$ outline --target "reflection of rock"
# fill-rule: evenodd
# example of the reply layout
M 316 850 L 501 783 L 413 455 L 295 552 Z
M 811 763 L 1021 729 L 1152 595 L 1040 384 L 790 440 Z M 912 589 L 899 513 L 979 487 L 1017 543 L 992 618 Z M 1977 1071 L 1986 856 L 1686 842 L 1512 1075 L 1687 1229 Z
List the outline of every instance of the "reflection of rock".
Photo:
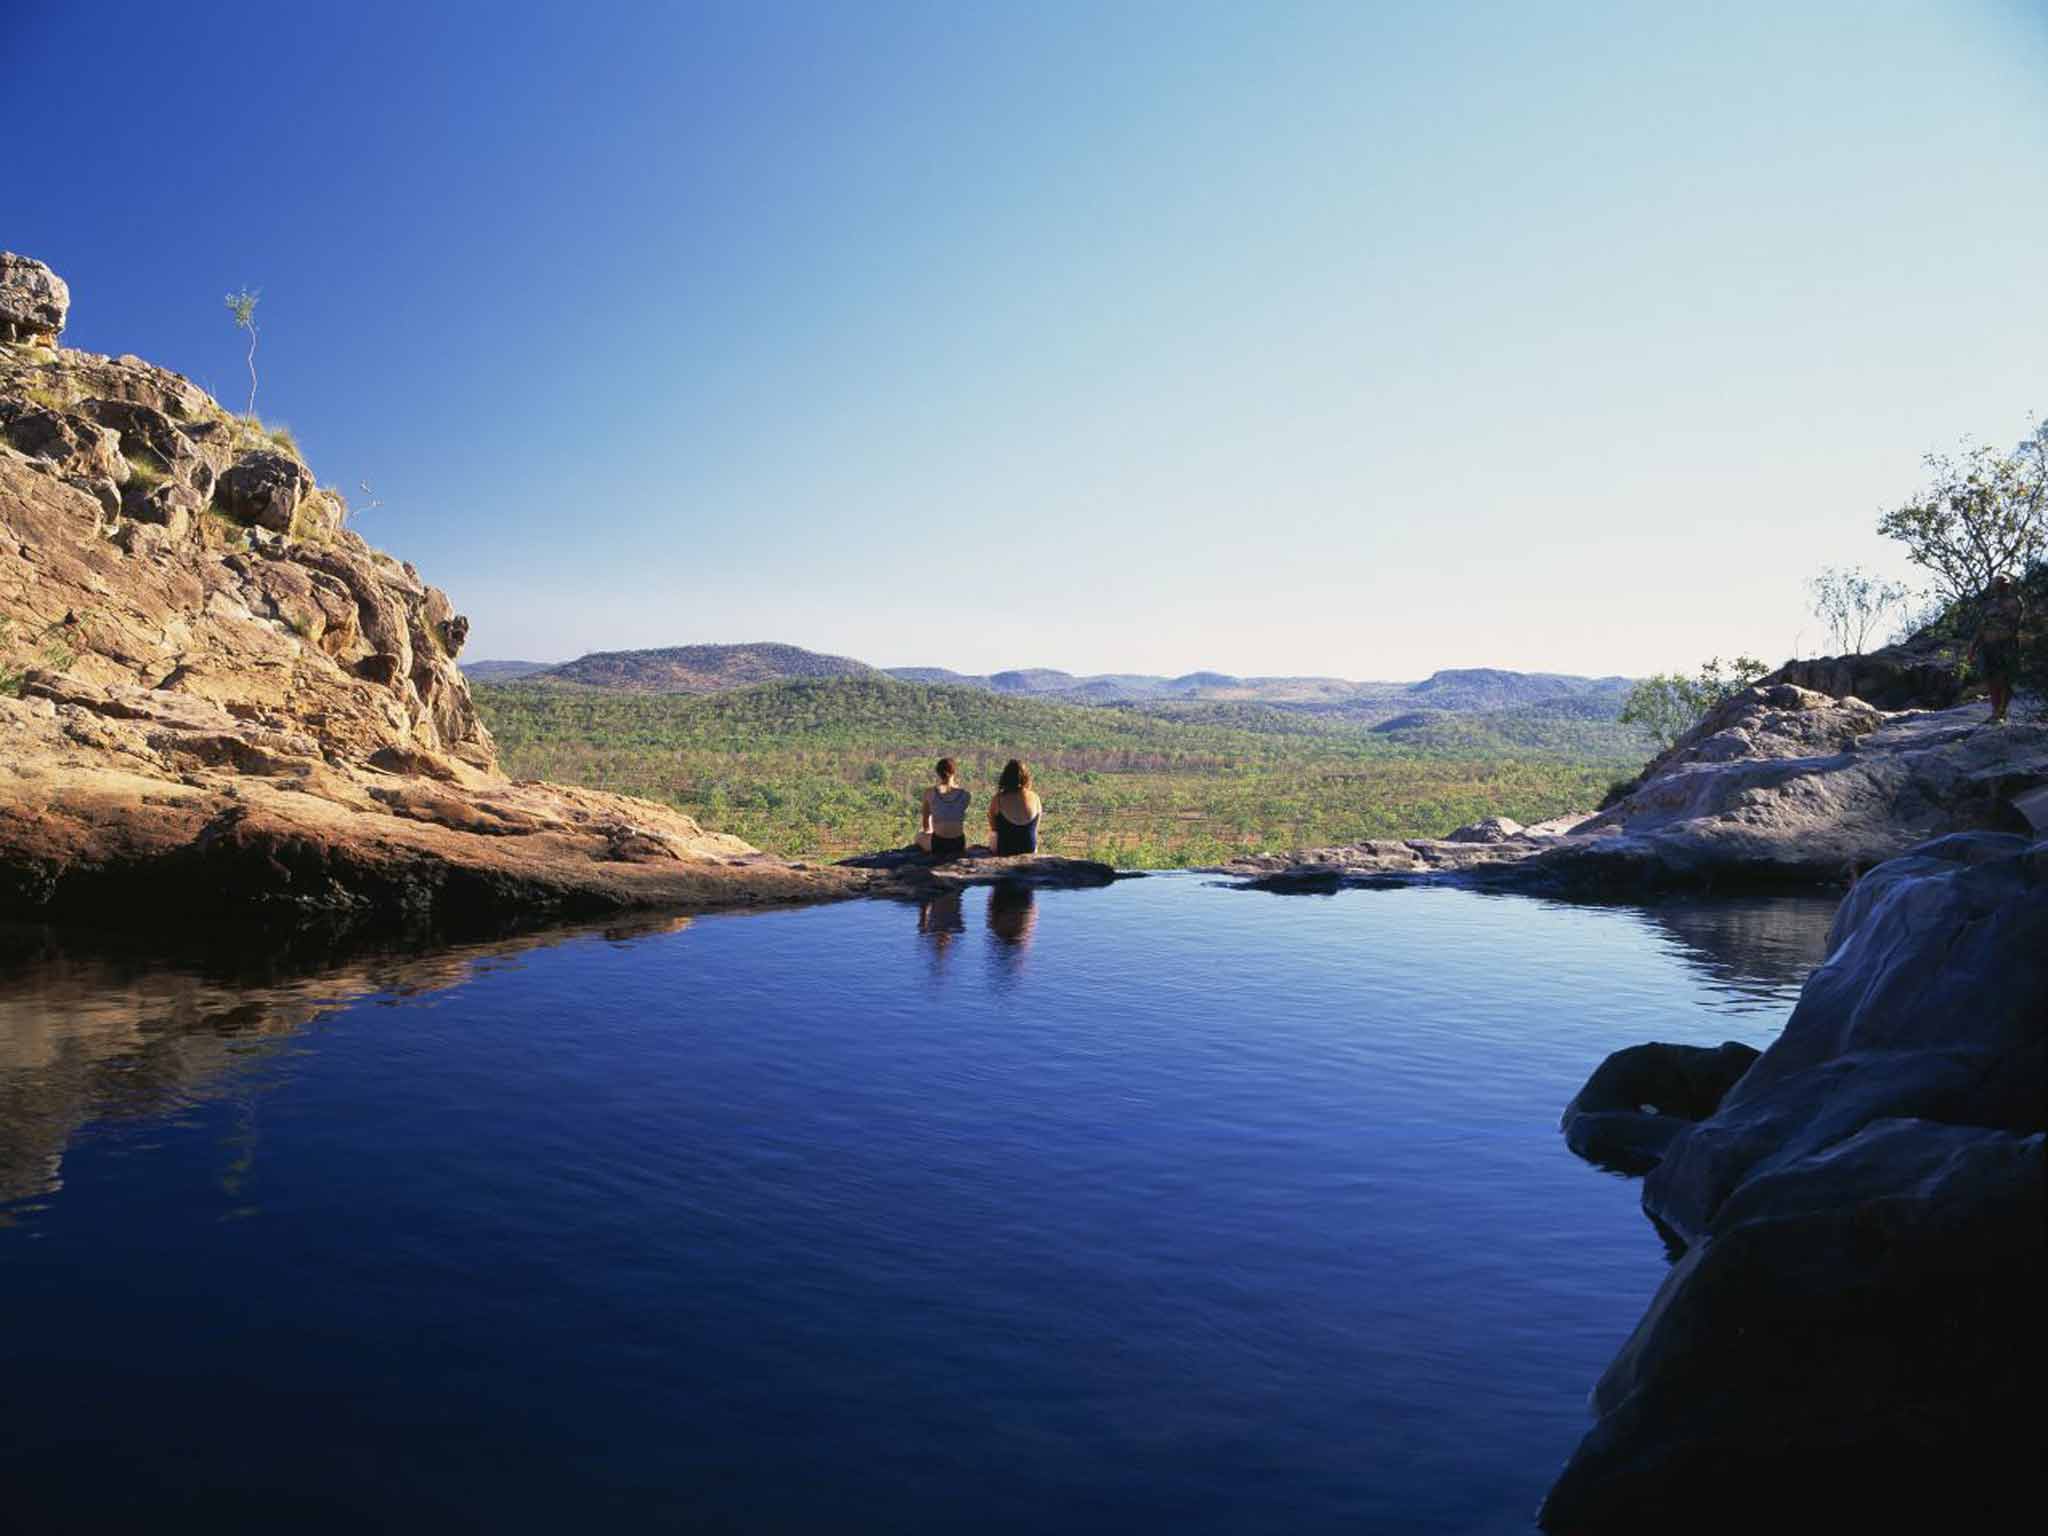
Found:
M 579 935 L 580 929 L 425 953 L 320 954 L 242 945 L 240 936 L 221 936 L 217 947 L 169 959 L 41 930 L 0 930 L 0 1202 L 55 1189 L 63 1150 L 78 1126 L 101 1116 L 151 1112 L 211 1094 L 246 1061 L 249 1041 L 291 1035 L 338 1006 L 369 993 L 424 993 L 458 984 L 482 961 Z M 687 927 L 687 919 L 657 918 L 601 930 L 606 938 L 625 940 Z
M 1687 964 L 1723 987 L 1741 991 L 1771 991 L 1799 985 L 1826 957 L 1829 932 L 1840 903 L 1835 895 L 1785 893 L 1768 896 L 1680 897 L 1654 901 L 1638 909 L 1644 918 L 1678 945 Z
M 2039 1463 L 2038 1394 L 2048 1355 L 2040 1298 L 2048 1284 L 2048 1240 L 2043 1240 L 2044 1128 L 2048 1128 L 2048 844 L 1983 832 L 1944 838 L 1869 872 L 1842 906 L 1829 959 L 1812 975 L 1784 1032 L 1703 1122 L 1678 1128 L 1644 1185 L 1644 1207 L 1686 1250 L 1594 1396 L 1599 1419 L 1548 1497 L 1542 1519 L 1551 1531 L 1729 1530 L 1753 1523 L 1760 1489 L 1786 1529 L 1990 1529 L 1989 1513 L 2033 1498 Z

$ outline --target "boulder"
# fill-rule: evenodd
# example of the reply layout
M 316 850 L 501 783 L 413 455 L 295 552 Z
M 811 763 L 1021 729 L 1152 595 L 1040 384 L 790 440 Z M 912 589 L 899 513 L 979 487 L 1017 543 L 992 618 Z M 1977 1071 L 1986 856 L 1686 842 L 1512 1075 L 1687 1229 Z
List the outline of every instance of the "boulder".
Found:
M 290 532 L 301 503 L 315 487 L 314 477 L 304 464 L 284 452 L 258 449 L 240 456 L 219 478 L 215 495 L 222 508 L 238 521 L 281 533 Z
M 1643 1207 L 1684 1253 L 1593 1395 L 1598 1419 L 1549 1494 L 1540 1517 L 1549 1532 L 1721 1531 L 1764 1522 L 1776 1529 L 1989 1529 L 1991 1513 L 2034 1491 L 2039 1469 L 2038 1392 L 2044 1369 L 2044 1130 L 2048 1130 L 2048 843 L 1977 832 L 1943 838 L 1865 874 L 1839 910 L 1826 962 L 1814 972 L 1780 1038 L 1739 1077 L 1709 1118 L 1675 1129 L 1644 1185 Z
M 1528 830 L 1520 823 L 1503 816 L 1490 816 L 1476 823 L 1460 827 L 1447 835 L 1446 841 L 1461 843 L 1497 844 L 1507 842 Z
M 54 348 L 66 322 L 70 301 L 68 285 L 44 263 L 15 253 L 0 251 L 0 341 Z
M 1670 1143 L 1686 1125 L 1705 1119 L 1716 1111 L 1728 1091 L 1760 1056 L 1755 1048 L 1731 1040 L 1713 1048 L 1651 1042 L 1611 1053 L 1564 1109 L 1560 1124 L 1568 1146 L 1580 1156 L 1599 1165 L 1633 1173 L 1646 1171 L 1661 1159 Z

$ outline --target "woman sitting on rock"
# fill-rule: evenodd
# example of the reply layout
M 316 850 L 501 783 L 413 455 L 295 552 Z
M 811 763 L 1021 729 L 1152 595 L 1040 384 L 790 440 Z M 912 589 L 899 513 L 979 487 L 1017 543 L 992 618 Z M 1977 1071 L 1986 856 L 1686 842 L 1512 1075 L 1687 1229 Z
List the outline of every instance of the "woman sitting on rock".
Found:
M 1001 774 L 997 791 L 990 804 L 988 819 L 995 853 L 1000 856 L 1028 854 L 1037 852 L 1042 802 L 1032 786 L 1030 771 L 1017 759 L 1007 761 Z
M 935 764 L 936 783 L 923 793 L 918 843 L 938 861 L 943 862 L 961 857 L 966 848 L 965 821 L 971 798 L 969 791 L 959 782 L 957 764 L 953 757 L 944 757 Z

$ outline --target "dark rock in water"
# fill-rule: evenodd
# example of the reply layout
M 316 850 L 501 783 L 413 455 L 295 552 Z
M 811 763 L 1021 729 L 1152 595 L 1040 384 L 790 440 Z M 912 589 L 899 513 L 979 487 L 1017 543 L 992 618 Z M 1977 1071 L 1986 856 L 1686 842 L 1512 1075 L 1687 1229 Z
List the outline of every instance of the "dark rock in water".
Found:
M 1642 1172 L 1655 1165 L 1683 1127 L 1713 1115 L 1728 1091 L 1761 1055 L 1756 1049 L 1732 1040 L 1715 1049 L 1655 1042 L 1626 1048 L 1609 1056 L 1565 1108 L 1561 1124 L 1568 1146 L 1582 1158 L 1626 1172 Z
M 1709 1119 L 1678 1128 L 1644 1187 L 1644 1207 L 1686 1250 L 1593 1396 L 1599 1418 L 1546 1499 L 1540 1521 L 1549 1532 L 1723 1531 L 1755 1526 L 1762 1511 L 1780 1529 L 1993 1529 L 1995 1514 L 2037 1497 L 2040 1465 L 2039 1389 L 2048 1367 L 2048 1237 L 2044 1237 L 2044 1129 L 2048 1129 L 2048 844 L 1980 832 L 1943 838 L 1870 872 L 1838 914 L 1829 959 L 1815 972 L 1782 1036 L 1741 1076 Z
M 1719 1206 L 1743 1181 L 1842 1141 L 1877 1119 L 1905 1116 L 2019 1132 L 2048 1128 L 2048 843 L 2029 847 L 2019 836 L 1975 832 L 1940 839 L 1869 873 L 1849 895 L 1836 919 L 1829 958 L 1810 978 L 1782 1035 L 1728 1095 L 1715 1116 L 1677 1139 L 1645 1185 L 1644 1207 L 1687 1239 L 1707 1232 Z

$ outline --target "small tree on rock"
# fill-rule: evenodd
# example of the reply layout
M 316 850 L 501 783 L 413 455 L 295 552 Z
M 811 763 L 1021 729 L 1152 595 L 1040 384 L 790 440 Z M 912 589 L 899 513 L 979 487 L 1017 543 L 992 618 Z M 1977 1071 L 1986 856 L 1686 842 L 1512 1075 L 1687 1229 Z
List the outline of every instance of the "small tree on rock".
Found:
M 257 292 L 245 288 L 225 296 L 224 302 L 231 314 L 237 328 L 247 330 L 250 339 L 247 360 L 251 380 L 248 413 L 253 416 L 257 387 L 257 373 L 254 361 L 259 333 L 252 317 L 261 295 Z
M 1814 614 L 1828 626 L 1836 655 L 1862 654 L 1871 636 L 1882 632 L 1887 616 L 1902 611 L 1912 593 L 1904 584 L 1886 581 L 1858 567 L 1845 568 L 1827 567 L 1807 582 Z

